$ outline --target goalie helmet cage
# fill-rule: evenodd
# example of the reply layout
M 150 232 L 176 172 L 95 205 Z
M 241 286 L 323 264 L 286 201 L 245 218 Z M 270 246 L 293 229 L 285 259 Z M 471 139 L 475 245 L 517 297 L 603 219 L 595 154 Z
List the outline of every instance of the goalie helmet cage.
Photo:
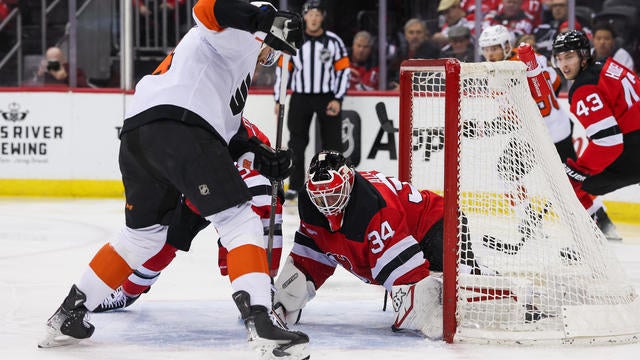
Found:
M 488 63 L 461 63 L 454 59 L 408 60 L 401 64 L 400 93 L 399 177 L 421 189 L 433 190 L 444 194 L 444 285 L 443 289 L 444 341 L 455 342 L 533 344 L 538 343 L 636 343 L 640 332 L 640 303 L 637 290 L 627 277 L 603 235 L 577 200 L 536 104 L 530 95 L 523 63 L 511 61 Z M 483 270 L 480 275 L 470 273 L 476 264 Z

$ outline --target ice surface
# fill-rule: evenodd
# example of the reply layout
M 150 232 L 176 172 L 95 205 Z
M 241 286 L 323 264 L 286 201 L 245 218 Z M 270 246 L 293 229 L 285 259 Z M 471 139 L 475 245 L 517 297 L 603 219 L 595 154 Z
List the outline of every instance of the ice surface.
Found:
M 36 344 L 44 336 L 44 323 L 60 304 L 73 282 L 77 281 L 91 257 L 105 242 L 115 238 L 123 223 L 123 201 L 119 200 L 25 199 L 0 199 L 0 359 L 61 359 L 122 360 L 255 359 L 255 354 L 247 346 L 244 329 L 239 320 L 227 279 L 220 276 L 217 267 L 216 235 L 213 228 L 207 228 L 195 239 L 190 253 L 181 252 L 149 293 L 125 311 L 91 315 L 97 330 L 92 338 L 74 346 L 51 349 L 37 349 Z M 615 360 L 640 358 L 640 345 L 528 347 L 450 344 L 391 332 L 392 310 L 382 311 L 384 291 L 381 287 L 366 285 L 344 271 L 338 270 L 318 292 L 317 296 L 303 311 L 301 323 L 297 328 L 306 332 L 311 337 L 310 352 L 314 360 L 459 359 L 581 359 Z M 640 289 L 640 226 L 621 224 L 618 229 L 626 240 L 612 245 L 633 281 Z M 295 208 L 289 207 L 285 209 L 285 254 L 288 253 L 297 224 Z

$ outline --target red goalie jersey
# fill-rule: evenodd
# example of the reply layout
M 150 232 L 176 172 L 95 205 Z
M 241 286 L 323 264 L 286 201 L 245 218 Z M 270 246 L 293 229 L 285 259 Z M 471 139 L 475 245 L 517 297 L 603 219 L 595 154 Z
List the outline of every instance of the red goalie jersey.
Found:
M 443 198 L 437 194 L 426 190 L 419 191 L 412 185 L 375 171 L 356 173 L 351 199 L 344 211 L 342 227 L 336 232 L 330 232 L 327 219 L 316 208 L 306 192 L 301 192 L 299 198 L 300 227 L 296 233 L 294 246 L 291 253 L 295 266 L 307 275 L 318 289 L 334 272 L 335 267 L 339 264 L 366 283 L 383 285 L 389 292 L 394 285 L 415 283 L 429 275 L 429 263 L 424 257 L 421 243 L 432 226 L 443 218 Z

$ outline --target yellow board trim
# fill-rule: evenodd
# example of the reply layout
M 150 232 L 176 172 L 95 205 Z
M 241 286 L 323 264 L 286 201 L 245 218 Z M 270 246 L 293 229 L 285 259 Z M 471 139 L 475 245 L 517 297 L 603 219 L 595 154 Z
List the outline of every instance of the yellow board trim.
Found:
M 121 180 L 71 180 L 29 179 L 0 179 L 0 196 L 9 196 L 13 197 L 17 196 L 32 197 L 74 197 L 97 198 L 124 198 L 124 188 Z
M 118 180 L 50 180 L 46 179 L 42 180 L 28 179 L 0 179 L 0 196 L 21 197 L 71 197 L 94 198 L 124 198 L 124 188 L 122 182 Z M 620 222 L 636 224 L 640 224 L 640 203 L 634 203 L 611 201 L 604 201 L 609 216 L 615 222 Z
M 619 222 L 634 224 L 640 224 L 640 203 L 615 202 L 613 201 L 603 201 L 606 208 L 607 213 L 614 223 Z

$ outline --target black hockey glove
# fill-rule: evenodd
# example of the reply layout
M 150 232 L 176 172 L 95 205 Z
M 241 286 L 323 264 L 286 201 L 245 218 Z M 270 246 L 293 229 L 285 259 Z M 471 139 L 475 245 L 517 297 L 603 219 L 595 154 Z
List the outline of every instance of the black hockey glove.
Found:
M 264 176 L 272 180 L 279 181 L 283 180 L 289 176 L 293 169 L 292 157 L 293 155 L 291 150 L 287 149 L 276 151 L 262 142 L 257 137 L 253 137 L 249 139 L 251 150 L 255 155 L 253 167 Z
M 588 177 L 588 174 L 587 174 L 578 168 L 578 167 L 573 160 L 574 159 L 567 159 L 567 161 L 565 164 L 565 171 L 568 176 L 572 182 L 572 183 L 576 182 L 581 183 Z
M 565 164 L 565 171 L 573 188 L 582 203 L 582 197 L 587 195 L 585 191 L 582 189 L 583 183 L 590 176 L 586 172 L 580 169 L 572 158 L 568 158 Z
M 294 57 L 302 44 L 303 34 L 303 24 L 302 17 L 296 13 L 285 11 L 277 11 L 273 20 L 273 21 L 267 29 L 259 29 L 266 32 L 267 34 L 264 40 L 264 43 L 274 49 L 282 51 Z

